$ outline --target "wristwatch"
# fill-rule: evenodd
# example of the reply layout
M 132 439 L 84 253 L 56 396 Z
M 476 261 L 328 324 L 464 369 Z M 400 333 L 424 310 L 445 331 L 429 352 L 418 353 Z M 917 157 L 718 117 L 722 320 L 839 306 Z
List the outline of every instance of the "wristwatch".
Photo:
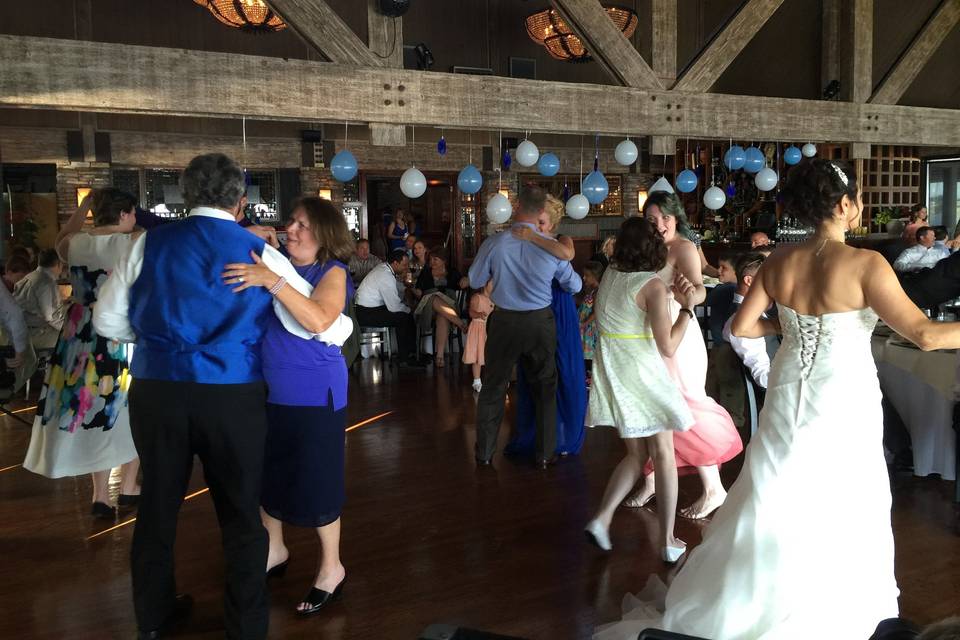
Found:
M 691 309 L 687 308 L 681 308 L 679 312 L 688 314 L 690 319 L 692 320 L 696 317 L 694 313 Z

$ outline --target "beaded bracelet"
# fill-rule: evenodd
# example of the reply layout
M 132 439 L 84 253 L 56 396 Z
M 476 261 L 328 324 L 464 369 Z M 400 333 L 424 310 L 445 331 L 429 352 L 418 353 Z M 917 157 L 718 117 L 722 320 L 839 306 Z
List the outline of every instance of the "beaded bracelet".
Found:
M 281 289 L 285 286 L 286 282 L 285 277 L 280 277 L 274 285 L 269 289 L 269 293 L 274 296 L 278 294 Z

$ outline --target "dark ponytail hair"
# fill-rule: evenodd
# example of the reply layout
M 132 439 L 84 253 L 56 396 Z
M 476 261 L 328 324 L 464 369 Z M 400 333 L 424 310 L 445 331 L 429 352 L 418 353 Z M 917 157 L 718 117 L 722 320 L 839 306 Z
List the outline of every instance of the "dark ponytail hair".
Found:
M 802 162 L 790 169 L 781 193 L 785 213 L 815 227 L 833 217 L 835 208 L 844 195 L 856 203 L 859 190 L 857 177 L 849 163 L 840 160 L 810 159 Z

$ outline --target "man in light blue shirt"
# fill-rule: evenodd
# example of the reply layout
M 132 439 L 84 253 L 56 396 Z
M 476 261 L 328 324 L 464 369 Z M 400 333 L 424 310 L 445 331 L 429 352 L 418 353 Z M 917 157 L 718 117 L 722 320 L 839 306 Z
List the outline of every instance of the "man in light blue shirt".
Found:
M 556 444 L 556 325 L 551 307 L 552 282 L 555 278 L 563 289 L 571 293 L 578 293 L 583 283 L 569 262 L 560 260 L 532 243 L 514 237 L 508 230 L 485 240 L 469 270 L 470 287 L 481 290 L 492 279 L 493 285 L 492 299 L 497 307 L 487 320 L 487 336 L 484 367 L 476 421 L 477 437 L 475 454 L 478 465 L 488 466 L 493 456 L 500 424 L 503 418 L 506 393 L 512 368 L 519 361 L 530 383 L 536 409 L 536 452 L 538 464 L 544 468 L 551 463 Z M 538 186 L 526 186 L 520 191 L 514 224 L 536 228 L 537 219 L 544 209 L 547 194 Z

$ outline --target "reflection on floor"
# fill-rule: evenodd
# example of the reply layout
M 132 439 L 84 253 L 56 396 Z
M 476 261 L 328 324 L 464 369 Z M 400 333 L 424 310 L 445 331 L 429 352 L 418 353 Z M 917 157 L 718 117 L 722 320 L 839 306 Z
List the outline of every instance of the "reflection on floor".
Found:
M 526 638 L 588 638 L 595 625 L 617 618 L 623 593 L 641 588 L 652 571 L 669 578 L 653 547 L 657 524 L 654 511 L 624 509 L 613 522 L 614 551 L 606 557 L 584 543 L 582 530 L 622 449 L 613 429 L 589 431 L 583 452 L 544 472 L 526 463 L 495 458 L 495 471 L 477 471 L 472 464 L 475 402 L 469 370 L 448 364 L 444 370 L 409 373 L 367 359 L 352 369 L 348 424 L 357 426 L 347 436 L 347 500 L 343 528 L 343 556 L 350 580 L 344 599 L 316 618 L 300 620 L 291 611 L 312 580 L 317 553 L 312 531 L 290 529 L 291 568 L 283 579 L 271 583 L 271 638 L 412 639 L 430 623 L 449 622 Z M 132 512 L 109 524 L 89 517 L 90 482 L 86 477 L 51 481 L 20 469 L 30 430 L 6 417 L 0 423 L 0 554 L 6 567 L 0 589 L 0 638 L 101 638 L 134 637 L 128 561 Z M 950 482 L 904 476 L 896 478 L 894 517 L 902 614 L 923 624 L 955 613 L 960 596 L 960 550 Z M 222 561 L 215 516 L 200 473 L 195 473 L 181 516 L 177 545 L 178 587 L 196 597 L 195 615 L 175 637 L 221 638 Z M 679 519 L 679 536 L 693 544 L 699 542 L 703 525 Z M 681 480 L 681 505 L 694 500 L 699 490 L 696 477 Z M 870 531 L 837 531 L 838 541 L 850 545 Z M 724 469 L 725 482 L 731 483 L 740 465 L 738 460 Z

